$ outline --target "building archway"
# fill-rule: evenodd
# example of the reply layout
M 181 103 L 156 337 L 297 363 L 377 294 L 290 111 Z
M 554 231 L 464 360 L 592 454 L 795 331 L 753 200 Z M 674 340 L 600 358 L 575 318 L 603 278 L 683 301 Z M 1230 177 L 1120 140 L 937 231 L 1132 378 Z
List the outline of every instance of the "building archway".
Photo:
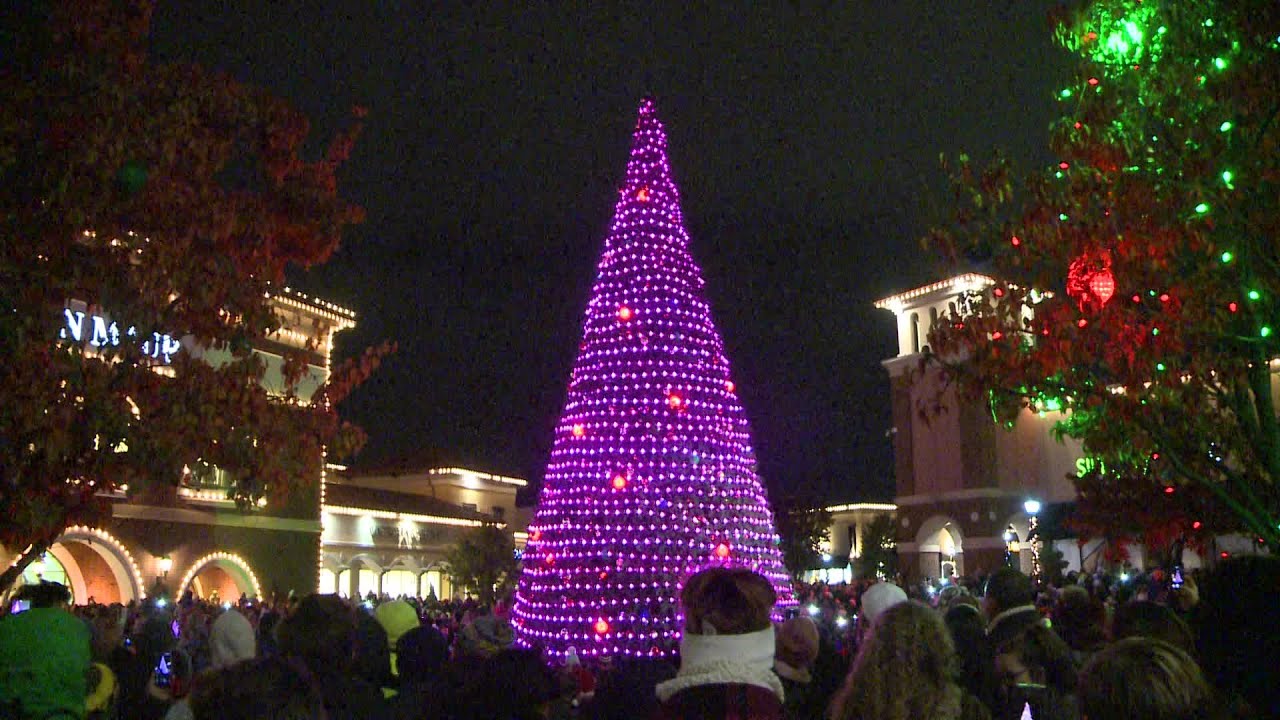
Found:
M 124 603 L 145 598 L 145 587 L 140 570 L 128 549 L 115 537 L 103 530 L 84 526 L 73 526 L 66 529 L 50 547 L 45 556 L 28 567 L 22 577 L 23 583 L 47 580 L 64 584 L 71 593 L 74 604 L 86 604 L 91 600 L 102 604 Z
M 362 553 L 351 558 L 349 565 L 350 569 L 347 582 L 354 582 L 354 597 L 365 598 L 372 592 L 375 596 L 381 594 L 381 578 L 386 566 L 370 553 Z
M 403 597 L 420 597 L 420 576 L 422 571 L 413 557 L 405 555 L 394 558 L 390 565 L 383 572 L 381 578 L 381 594 L 394 598 Z
M 922 576 L 933 578 L 942 578 L 964 574 L 963 559 L 963 534 L 959 524 L 949 516 L 937 515 L 929 518 L 922 523 L 915 539 L 920 562 L 919 571 Z
M 189 590 L 197 597 L 208 599 L 216 596 L 223 601 L 237 601 L 242 594 L 251 597 L 262 597 L 261 586 L 256 575 L 249 564 L 239 555 L 223 552 L 215 552 L 202 557 L 191 565 L 178 588 L 179 598 Z

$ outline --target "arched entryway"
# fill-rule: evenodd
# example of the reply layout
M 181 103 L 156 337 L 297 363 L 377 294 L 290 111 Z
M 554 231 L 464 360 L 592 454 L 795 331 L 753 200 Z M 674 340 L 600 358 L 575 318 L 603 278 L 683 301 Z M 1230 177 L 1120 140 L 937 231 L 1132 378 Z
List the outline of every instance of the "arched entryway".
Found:
M 44 581 L 63 583 L 72 593 L 73 602 L 81 605 L 91 601 L 104 604 L 125 603 L 146 597 L 141 573 L 129 550 L 115 537 L 103 530 L 81 526 L 73 526 L 65 531 L 50 547 L 48 551 L 29 566 L 21 577 L 22 584 Z
M 178 588 L 179 597 L 189 590 L 196 596 L 207 599 L 217 598 L 222 601 L 237 601 L 241 595 L 260 598 L 262 594 L 260 583 L 250 565 L 241 557 L 233 553 L 215 552 L 201 558 L 191 565 Z
M 413 558 L 406 556 L 401 556 L 394 559 L 390 567 L 383 572 L 381 578 L 381 594 L 392 598 L 407 597 L 419 597 L 420 589 L 419 579 L 422 572 Z
M 915 538 L 920 560 L 919 572 L 922 576 L 933 578 L 942 578 L 963 574 L 963 537 L 958 523 L 948 516 L 932 516 L 923 523 Z

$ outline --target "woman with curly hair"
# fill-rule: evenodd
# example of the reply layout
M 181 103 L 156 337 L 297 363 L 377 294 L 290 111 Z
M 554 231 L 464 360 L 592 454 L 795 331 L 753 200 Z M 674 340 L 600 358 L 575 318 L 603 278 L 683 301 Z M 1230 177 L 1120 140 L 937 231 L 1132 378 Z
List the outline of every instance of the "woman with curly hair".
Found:
M 958 663 L 951 637 L 943 620 L 934 610 L 916 601 L 894 605 L 878 617 L 869 634 L 860 647 L 844 684 L 833 700 L 827 716 L 833 720 L 979 720 L 990 717 L 985 708 L 960 688 L 953 677 Z

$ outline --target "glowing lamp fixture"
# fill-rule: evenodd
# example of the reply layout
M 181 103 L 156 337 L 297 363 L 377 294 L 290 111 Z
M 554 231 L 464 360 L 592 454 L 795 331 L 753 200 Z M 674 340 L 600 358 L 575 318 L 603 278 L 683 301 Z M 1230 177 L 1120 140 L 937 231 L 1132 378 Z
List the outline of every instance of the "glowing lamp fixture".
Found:
M 173 559 L 167 555 L 166 555 L 159 558 L 158 557 L 157 566 L 159 570 L 163 575 L 167 576 L 172 569 L 173 565 Z
M 1041 504 L 1038 500 L 1030 499 L 1024 502 L 1024 510 L 1029 515 L 1037 515 L 1041 509 Z

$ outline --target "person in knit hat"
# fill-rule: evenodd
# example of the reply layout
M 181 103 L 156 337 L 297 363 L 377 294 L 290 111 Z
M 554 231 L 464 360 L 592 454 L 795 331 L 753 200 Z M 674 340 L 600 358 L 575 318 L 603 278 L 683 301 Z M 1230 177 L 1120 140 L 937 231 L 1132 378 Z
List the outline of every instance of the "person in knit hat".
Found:
M 802 615 L 789 619 L 776 627 L 775 672 L 785 680 L 790 680 L 799 683 L 807 683 L 811 681 L 810 670 L 817 657 L 819 649 L 819 634 L 817 626 L 811 618 Z
M 777 595 L 768 579 L 746 568 L 713 567 L 695 574 L 686 581 L 680 597 L 685 621 L 680 647 L 681 665 L 676 677 L 655 686 L 655 693 L 660 705 L 657 717 L 667 720 L 710 720 L 733 717 L 748 720 L 781 720 L 784 716 L 783 702 L 785 693 L 782 682 L 772 671 L 776 646 L 774 629 L 770 617 Z
M 776 627 L 774 671 L 782 681 L 785 690 L 784 707 L 787 718 L 809 717 L 814 708 L 821 714 L 821 707 L 813 708 L 811 669 L 819 653 L 820 638 L 817 626 L 810 617 L 801 615 L 789 619 Z M 819 703 L 826 698 L 818 698 Z
M 857 619 L 855 645 L 860 646 L 863 640 L 869 632 L 876 618 L 889 608 L 908 600 L 906 593 L 902 588 L 893 583 L 885 581 L 875 583 L 861 594 L 859 602 L 860 610 Z

